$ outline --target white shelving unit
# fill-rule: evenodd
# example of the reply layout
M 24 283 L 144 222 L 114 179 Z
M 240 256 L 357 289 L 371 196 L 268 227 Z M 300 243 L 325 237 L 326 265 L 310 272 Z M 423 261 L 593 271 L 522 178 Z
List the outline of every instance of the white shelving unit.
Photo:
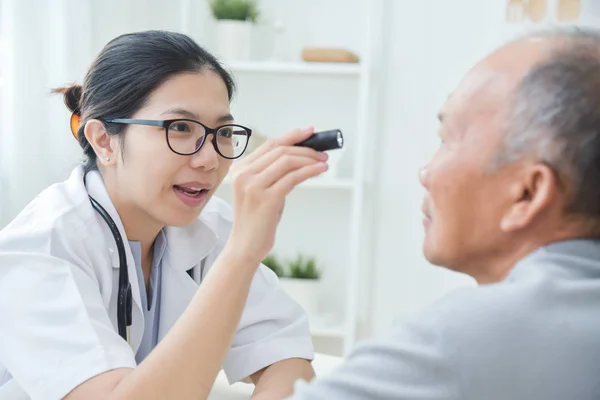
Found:
M 341 190 L 354 190 L 356 183 L 353 179 L 313 179 L 304 182 L 299 185 L 298 188 L 306 188 L 308 189 L 313 188 L 318 189 Z M 227 186 L 232 184 L 230 177 L 226 177 L 221 185 Z
M 359 76 L 362 70 L 362 64 L 325 63 L 307 62 L 272 62 L 267 61 L 263 62 L 234 62 L 227 65 L 232 71 L 237 72 L 275 73 L 294 74 L 307 74 L 330 75 L 352 75 Z
M 0 121 L 2 121 L 2 115 L 4 112 L 4 102 L 5 96 L 4 92 L 5 66 L 5 55 L 4 44 L 2 38 L 2 27 L 0 26 Z M 2 160 L 0 158 L 0 228 L 1 230 L 8 221 L 5 221 L 6 197 L 5 189 L 6 181 Z M 7 144 L 3 144 L 3 135 L 0 134 L 0 156 L 2 156 L 2 148 Z M 0 9 L 0 24 L 2 20 L 2 15 Z
M 327 22 L 333 41 L 347 40 L 345 47 L 360 54 L 360 63 L 355 64 L 290 61 L 224 62 L 226 68 L 233 72 L 239 90 L 232 104 L 232 112 L 238 122 L 265 136 L 280 135 L 290 130 L 313 124 L 317 130 L 339 128 L 344 134 L 346 145 L 337 176 L 324 175 L 301 184 L 288 197 L 284 214 L 278 230 L 274 253 L 288 259 L 299 253 L 316 255 L 317 264 L 323 266 L 320 298 L 322 311 L 319 315 L 308 315 L 317 352 L 329 352 L 316 344 L 324 340 L 329 348 L 337 348 L 331 354 L 345 354 L 351 349 L 356 340 L 361 311 L 359 304 L 364 282 L 360 267 L 368 269 L 369 237 L 365 215 L 368 186 L 372 169 L 374 142 L 376 132 L 372 132 L 373 116 L 376 110 L 373 80 L 377 75 L 373 58 L 377 56 L 380 28 L 379 20 L 382 0 L 327 0 L 322 3 L 295 3 L 294 7 L 301 7 L 305 17 L 324 18 L 322 7 L 341 7 L 352 10 Z M 229 202 L 232 198 L 232 183 L 227 177 L 217 192 L 218 196 Z M 181 14 L 183 30 L 190 24 L 186 19 L 189 4 L 184 0 Z M 289 18 L 287 23 L 307 25 L 303 18 Z M 295 44 L 304 42 L 300 29 Z M 360 38 L 360 44 L 346 37 Z M 355 30 L 360 26 L 360 36 Z

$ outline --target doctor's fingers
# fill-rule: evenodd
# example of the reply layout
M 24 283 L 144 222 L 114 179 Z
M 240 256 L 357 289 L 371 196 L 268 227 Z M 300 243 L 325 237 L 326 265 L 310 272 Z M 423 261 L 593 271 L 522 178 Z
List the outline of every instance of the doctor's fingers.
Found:
M 279 196 L 285 196 L 293 190 L 296 186 L 310 178 L 320 175 L 328 170 L 328 165 L 322 161 L 316 164 L 310 164 L 295 170 L 285 175 L 271 186 L 270 190 L 274 192 Z
M 240 179 L 245 180 L 246 178 L 259 173 L 275 163 L 279 160 L 283 159 L 284 160 L 288 157 L 301 157 L 314 160 L 315 162 L 320 161 L 324 161 L 329 157 L 326 153 L 316 151 L 312 149 L 304 147 L 288 146 L 280 146 L 273 148 L 259 158 L 249 163 L 235 165 L 232 171 L 232 176 L 234 181 Z
M 245 157 L 244 164 L 248 164 L 252 163 L 267 153 L 279 147 L 290 147 L 310 137 L 314 132 L 314 128 L 312 127 L 301 129 L 297 129 L 285 134 L 278 138 L 268 140 L 257 149 Z
M 264 188 L 275 187 L 275 190 L 279 191 L 284 195 L 293 189 L 293 187 L 311 177 L 321 174 L 327 170 L 327 164 L 323 161 L 310 157 L 291 155 L 286 155 L 279 158 L 254 177 L 253 182 L 257 187 Z M 277 184 L 281 181 L 283 181 L 282 185 Z

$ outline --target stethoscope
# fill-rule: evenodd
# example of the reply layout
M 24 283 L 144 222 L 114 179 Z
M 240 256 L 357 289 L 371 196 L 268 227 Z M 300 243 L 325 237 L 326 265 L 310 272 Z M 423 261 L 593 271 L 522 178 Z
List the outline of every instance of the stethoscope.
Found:
M 117 312 L 118 334 L 130 344 L 130 327 L 132 324 L 132 293 L 127 266 L 126 252 L 122 237 L 116 224 L 107 211 L 92 197 L 88 195 L 91 204 L 95 211 L 102 217 L 109 227 L 114 238 L 117 246 L 119 261 L 119 276 L 117 306 Z M 204 266 L 205 260 L 202 260 L 200 268 L 200 280 L 202 280 L 204 273 Z M 193 268 L 188 271 L 189 276 L 193 279 Z
M 115 222 L 104 208 L 92 197 L 88 195 L 92 206 L 105 221 L 109 227 L 117 245 L 119 260 L 119 278 L 117 304 L 117 312 L 118 334 L 130 344 L 130 327 L 132 324 L 132 295 L 131 286 L 128 274 L 126 253 L 122 237 Z

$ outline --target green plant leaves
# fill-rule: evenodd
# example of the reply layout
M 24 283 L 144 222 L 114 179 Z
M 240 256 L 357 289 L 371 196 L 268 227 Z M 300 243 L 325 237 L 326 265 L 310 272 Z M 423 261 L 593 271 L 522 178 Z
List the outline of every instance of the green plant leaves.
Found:
M 304 256 L 300 255 L 295 259 L 288 262 L 288 270 L 287 274 L 283 265 L 274 254 L 271 254 L 263 260 L 263 264 L 273 270 L 278 277 L 283 277 L 295 279 L 305 279 L 316 280 L 321 278 L 321 272 L 316 265 L 316 261 L 314 257 L 305 258 Z
M 256 22 L 259 12 L 255 0 L 210 0 L 210 3 L 213 15 L 217 20 L 232 20 Z
M 271 254 L 266 257 L 262 262 L 263 264 L 275 272 L 275 274 L 279 277 L 283 277 L 284 275 L 284 270 L 281 264 L 277 258 L 273 255 Z

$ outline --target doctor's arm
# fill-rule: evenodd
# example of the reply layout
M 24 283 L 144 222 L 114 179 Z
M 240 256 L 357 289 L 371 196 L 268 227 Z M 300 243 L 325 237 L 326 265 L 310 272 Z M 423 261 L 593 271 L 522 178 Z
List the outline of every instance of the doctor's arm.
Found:
M 171 329 L 144 361 L 137 365 L 130 347 L 114 330 L 99 290 L 95 273 L 89 265 L 93 260 L 84 260 L 75 254 L 71 262 L 23 245 L 36 242 L 28 237 L 36 233 L 22 231 L 10 238 L 0 238 L 0 303 L 12 307 L 0 307 L 0 360 L 21 388 L 33 398 L 65 398 L 69 400 L 118 399 L 206 399 L 233 341 L 257 267 L 272 247 L 286 196 L 298 183 L 327 170 L 318 152 L 308 148 L 289 146 L 309 137 L 312 131 L 294 132 L 263 146 L 241 161 L 234 172 L 234 222 L 228 242 L 205 277 L 202 290 L 197 291 L 189 305 Z M 60 245 L 60 238 L 52 243 L 54 247 Z
M 127 399 L 132 398 L 155 399 L 171 398 L 182 399 L 206 399 L 231 345 L 245 305 L 252 281 L 260 262 L 272 248 L 286 195 L 298 184 L 325 171 L 322 155 L 312 149 L 290 146 L 310 136 L 312 130 L 298 130 L 265 144 L 241 161 L 232 172 L 234 184 L 234 220 L 228 242 L 204 279 L 202 290 L 197 291 L 188 307 L 165 337 L 140 365 L 134 369 L 109 371 L 88 381 L 77 388 L 68 396 L 67 400 L 104 398 Z
M 255 385 L 255 389 L 252 398 L 254 400 L 264 400 L 281 399 L 292 394 L 294 384 L 298 378 L 308 382 L 315 378 L 315 373 L 309 360 L 293 358 L 277 362 L 249 376 Z

